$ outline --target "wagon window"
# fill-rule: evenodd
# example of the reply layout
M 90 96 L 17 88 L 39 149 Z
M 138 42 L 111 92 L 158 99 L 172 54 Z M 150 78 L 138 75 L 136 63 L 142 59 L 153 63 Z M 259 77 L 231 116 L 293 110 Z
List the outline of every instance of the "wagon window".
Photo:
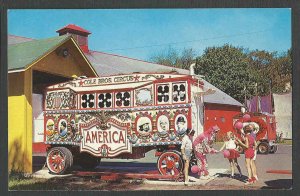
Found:
M 159 85 L 157 88 L 157 99 L 158 103 L 164 103 L 169 102 L 169 85 Z
M 108 108 L 112 107 L 112 93 L 100 93 L 98 96 L 98 107 L 101 108 Z
M 95 102 L 95 95 L 93 94 L 85 94 L 81 95 L 81 107 L 84 108 L 94 108 Z
M 173 84 L 173 102 L 185 102 L 186 98 L 186 87 L 184 83 L 180 84 Z
M 124 107 L 125 105 L 125 107 L 130 106 L 130 92 L 119 92 L 117 93 L 116 94 L 116 106 L 120 107 Z

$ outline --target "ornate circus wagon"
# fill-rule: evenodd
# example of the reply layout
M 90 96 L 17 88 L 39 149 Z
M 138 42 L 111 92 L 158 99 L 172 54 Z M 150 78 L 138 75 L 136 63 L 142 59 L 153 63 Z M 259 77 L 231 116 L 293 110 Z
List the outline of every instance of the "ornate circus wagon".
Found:
M 179 174 L 183 167 L 183 163 L 180 153 L 181 140 L 187 128 L 193 128 L 196 132 L 196 136 L 203 132 L 203 95 L 212 91 L 205 91 L 200 78 L 192 75 L 184 75 L 176 73 L 150 74 L 139 74 L 120 75 L 96 78 L 77 78 L 71 81 L 50 86 L 46 89 L 44 97 L 44 114 L 45 142 L 47 146 L 47 165 L 51 173 L 62 174 L 66 171 L 76 162 L 84 167 L 93 168 L 98 164 L 101 158 L 113 158 L 136 159 L 144 157 L 146 152 L 156 149 L 157 165 L 159 172 L 163 175 L 174 175 Z

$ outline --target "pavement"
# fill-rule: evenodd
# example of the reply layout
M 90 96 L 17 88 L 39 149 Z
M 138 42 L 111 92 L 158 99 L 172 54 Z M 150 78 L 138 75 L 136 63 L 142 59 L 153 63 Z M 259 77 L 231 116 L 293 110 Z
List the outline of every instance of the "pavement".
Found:
M 209 179 L 199 179 L 192 176 L 189 176 L 189 180 L 190 180 L 186 185 L 190 186 L 201 185 L 205 185 L 216 178 L 220 175 L 224 174 L 228 172 L 228 169 L 209 169 L 210 177 Z M 32 174 L 32 177 L 37 178 L 47 179 L 56 178 L 64 178 L 73 177 L 77 175 L 71 173 L 70 174 L 60 175 L 56 175 L 50 174 L 47 168 L 44 168 Z M 161 185 L 172 185 L 176 186 L 180 185 L 184 186 L 184 182 L 178 182 L 166 180 L 150 180 L 144 179 L 143 182 L 144 184 Z M 128 181 L 128 179 L 123 179 L 123 181 Z
M 292 146 L 288 145 L 279 145 L 278 150 L 275 154 L 262 155 L 258 154 L 256 162 L 259 181 L 251 186 L 257 189 L 291 189 L 293 184 L 292 175 L 267 173 L 268 170 L 292 170 Z M 208 155 L 209 171 L 212 177 L 208 180 L 199 180 L 192 177 L 190 178 L 195 182 L 190 182 L 189 185 L 204 185 L 214 187 L 245 187 L 244 183 L 247 178 L 247 173 L 243 154 L 238 160 L 243 174 L 242 178 L 229 178 L 229 164 L 227 160 L 223 158 L 223 155 L 221 154 Z M 144 172 L 157 170 L 156 165 L 157 157 L 154 156 L 154 150 L 147 153 L 145 158 L 135 160 L 133 159 L 105 159 L 101 160 L 101 164 L 97 167 L 95 171 L 127 172 Z M 43 168 L 45 158 L 43 154 L 34 157 L 34 169 L 36 172 L 32 175 L 37 178 L 44 178 L 48 179 L 58 177 L 60 178 L 72 176 L 74 174 L 60 175 L 55 175 L 49 174 L 47 168 Z M 143 180 L 143 183 L 151 185 L 183 185 L 183 182 L 148 180 Z M 217 144 L 214 148 L 219 149 L 221 144 Z M 73 169 L 80 171 L 81 167 Z

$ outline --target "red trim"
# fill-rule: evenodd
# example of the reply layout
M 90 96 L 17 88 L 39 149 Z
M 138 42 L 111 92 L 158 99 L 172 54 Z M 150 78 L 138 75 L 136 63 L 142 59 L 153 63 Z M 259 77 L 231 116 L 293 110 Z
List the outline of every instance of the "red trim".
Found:
M 153 80 L 153 83 L 163 83 L 176 82 L 174 81 L 181 82 L 185 82 L 191 78 L 191 76 L 183 76 L 185 77 L 181 77 L 171 78 L 161 79 Z
M 35 153 L 45 153 L 48 145 L 44 144 L 46 143 L 40 142 L 38 143 L 32 143 L 32 152 Z
M 60 29 L 55 32 L 61 33 L 66 32 L 68 30 L 73 30 L 78 31 L 87 35 L 91 34 L 92 33 L 86 30 L 81 27 L 74 24 L 69 24 Z
M 266 173 L 282 174 L 288 174 L 292 175 L 292 170 L 267 170 Z

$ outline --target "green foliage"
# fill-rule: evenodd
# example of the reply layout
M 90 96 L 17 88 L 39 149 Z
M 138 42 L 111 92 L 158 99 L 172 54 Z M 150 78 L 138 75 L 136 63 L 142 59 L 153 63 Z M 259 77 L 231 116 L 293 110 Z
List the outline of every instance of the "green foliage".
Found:
M 247 49 L 240 47 L 235 47 L 227 44 L 220 47 L 210 47 L 206 48 L 203 54 L 195 59 L 197 53 L 192 49 L 185 49 L 180 53 L 175 49 L 170 47 L 164 51 L 152 56 L 150 60 L 157 63 L 176 67 L 186 69 L 188 69 L 191 64 L 196 61 L 195 74 L 204 75 L 204 79 L 242 103 L 244 103 L 245 96 L 248 99 L 257 94 L 261 96 L 269 94 L 271 89 L 273 93 L 280 93 L 288 91 L 285 84 L 289 83 L 292 84 L 292 72 L 291 49 L 285 53 L 279 54 L 276 52 L 270 52 L 262 50 L 256 50 L 250 51 Z M 254 87 L 256 83 L 258 87 Z
M 205 50 L 203 55 L 197 58 L 196 63 L 195 73 L 200 75 L 204 75 L 206 80 L 211 83 L 237 100 L 244 103 L 244 92 L 243 90 L 245 86 L 249 86 L 254 84 L 256 76 L 249 68 L 247 56 L 244 52 L 242 48 L 236 48 L 230 45 L 225 45 L 221 47 L 210 47 Z M 253 90 L 247 93 L 252 94 Z
M 165 65 L 176 67 L 184 69 L 189 69 L 189 67 L 195 60 L 196 56 L 196 52 L 191 48 L 185 48 L 180 52 L 174 48 L 170 47 L 169 48 L 162 51 L 160 51 L 156 54 L 155 54 L 150 57 L 150 61 L 160 64 Z

